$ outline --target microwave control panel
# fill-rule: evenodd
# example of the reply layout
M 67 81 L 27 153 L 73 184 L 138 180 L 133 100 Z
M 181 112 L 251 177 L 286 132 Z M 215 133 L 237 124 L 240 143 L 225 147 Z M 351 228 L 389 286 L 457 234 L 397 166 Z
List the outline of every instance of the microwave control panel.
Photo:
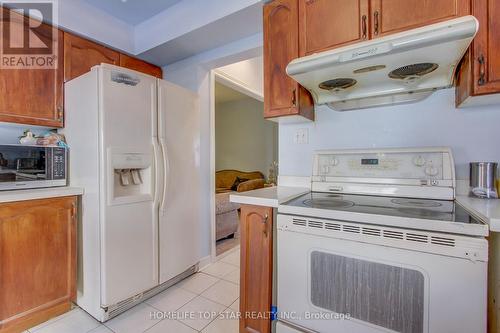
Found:
M 51 151 L 50 153 L 51 157 L 50 159 L 52 163 L 52 175 L 51 175 L 53 180 L 59 180 L 66 179 L 66 160 L 67 158 L 66 153 L 66 149 L 57 147 L 55 147 L 50 149 Z M 51 170 L 50 168 L 47 170 Z

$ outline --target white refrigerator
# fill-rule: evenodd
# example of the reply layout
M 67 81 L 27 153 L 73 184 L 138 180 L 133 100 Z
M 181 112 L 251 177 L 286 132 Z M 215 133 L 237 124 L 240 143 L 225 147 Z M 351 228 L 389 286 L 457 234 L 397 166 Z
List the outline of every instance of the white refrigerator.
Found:
M 65 84 L 65 134 L 70 150 L 70 185 L 85 188 L 81 202 L 78 235 L 79 242 L 77 303 L 98 320 L 104 321 L 122 312 L 141 301 L 161 291 L 178 280 L 196 271 L 200 255 L 199 213 L 200 173 L 200 123 L 198 99 L 194 93 L 168 82 L 138 72 L 115 66 L 103 64 Z

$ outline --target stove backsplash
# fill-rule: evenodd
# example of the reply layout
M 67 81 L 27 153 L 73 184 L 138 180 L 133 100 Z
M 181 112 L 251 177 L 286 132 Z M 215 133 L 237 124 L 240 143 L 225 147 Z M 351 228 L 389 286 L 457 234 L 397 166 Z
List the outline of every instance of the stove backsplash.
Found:
M 498 138 L 500 134 L 500 105 L 462 109 L 456 109 L 454 101 L 455 93 L 453 89 L 447 89 L 436 93 L 424 101 L 420 103 L 346 112 L 335 112 L 324 106 L 316 107 L 316 119 L 315 123 L 291 124 L 279 124 L 279 177 L 290 176 L 310 177 L 312 169 L 313 151 L 321 149 L 377 148 L 384 147 L 449 146 L 453 149 L 456 166 L 457 193 L 467 193 L 469 173 L 469 161 L 500 161 L 500 149 L 498 149 Z M 296 132 L 305 128 L 308 132 L 308 143 L 302 144 L 293 143 Z

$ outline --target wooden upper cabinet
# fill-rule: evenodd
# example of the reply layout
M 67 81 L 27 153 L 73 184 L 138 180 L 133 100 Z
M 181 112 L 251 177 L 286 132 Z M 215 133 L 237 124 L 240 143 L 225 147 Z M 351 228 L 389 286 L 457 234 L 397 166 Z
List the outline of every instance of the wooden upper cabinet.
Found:
M 63 35 L 58 29 L 42 23 L 37 35 L 44 44 L 52 43 L 57 53 L 55 69 L 12 69 L 4 68 L 0 69 L 0 122 L 11 122 L 52 127 L 63 127 Z M 18 24 L 17 31 L 23 31 L 23 16 L 10 12 L 11 28 Z M 22 44 L 22 34 L 13 34 L 14 41 L 15 45 Z M 2 46 L 7 44 L 6 34 L 2 34 Z M 5 9 L 0 7 L 0 16 Z
M 314 119 L 314 111 L 311 95 L 306 91 L 295 81 L 286 74 L 286 67 L 292 60 L 299 57 L 298 9 L 298 0 L 276 0 L 264 6 L 264 117 L 269 118 L 282 116 L 299 115 L 309 119 Z
M 369 0 L 299 0 L 299 15 L 300 55 L 303 56 L 346 45 L 362 41 L 369 38 Z
M 19 332 L 71 309 L 71 303 L 76 297 L 76 197 L 58 198 L 6 203 L 0 205 L 0 331 L 13 332 Z
M 141 72 L 158 78 L 163 78 L 163 73 L 161 68 L 141 60 L 124 54 L 120 54 L 120 66 Z
M 497 0 L 473 0 L 473 15 L 480 21 L 478 34 L 473 43 L 473 65 L 474 77 L 478 79 L 474 81 L 474 89 L 476 94 L 481 94 L 500 93 L 500 2 Z
M 245 314 L 266 314 L 271 310 L 272 296 L 273 247 L 273 208 L 247 205 L 241 206 L 241 220 L 240 224 L 241 232 L 241 246 L 240 259 L 241 263 L 240 286 L 240 311 L 243 316 L 240 320 L 240 333 L 271 333 L 271 319 L 260 316 L 245 316 Z
M 470 0 L 371 0 L 371 26 L 372 38 L 374 38 L 407 30 L 471 14 L 470 13 Z
M 120 61 L 120 53 L 110 49 L 104 46 L 83 38 L 74 35 L 70 33 L 64 32 L 64 81 L 66 82 L 88 72 L 94 66 L 103 63 L 113 64 L 118 66 Z
M 500 93 L 500 22 L 498 19 L 500 16 L 500 2 L 497 0 L 472 0 L 472 13 L 479 21 L 479 30 L 468 53 L 463 59 L 458 77 L 456 100 L 457 106 L 465 106 L 471 97 L 488 94 Z

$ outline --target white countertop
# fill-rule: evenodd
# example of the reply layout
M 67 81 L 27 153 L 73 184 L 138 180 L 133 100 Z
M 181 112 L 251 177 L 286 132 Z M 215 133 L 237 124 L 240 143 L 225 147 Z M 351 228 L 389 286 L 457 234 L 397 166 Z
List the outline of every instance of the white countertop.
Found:
M 0 191 L 0 203 L 41 199 L 49 198 L 62 197 L 69 196 L 82 195 L 84 191 L 83 188 L 73 187 L 69 187 L 54 187 L 50 188 L 30 189 L 17 190 L 7 191 Z
M 463 195 L 456 196 L 456 201 L 478 218 L 484 222 L 489 224 L 490 231 L 495 232 L 500 232 L 500 199 L 483 199 L 475 198 Z
M 230 201 L 236 203 L 260 206 L 271 207 L 277 208 L 278 205 L 306 193 L 310 192 L 310 188 L 298 187 L 294 187 L 277 186 L 273 187 L 264 188 L 230 195 Z

